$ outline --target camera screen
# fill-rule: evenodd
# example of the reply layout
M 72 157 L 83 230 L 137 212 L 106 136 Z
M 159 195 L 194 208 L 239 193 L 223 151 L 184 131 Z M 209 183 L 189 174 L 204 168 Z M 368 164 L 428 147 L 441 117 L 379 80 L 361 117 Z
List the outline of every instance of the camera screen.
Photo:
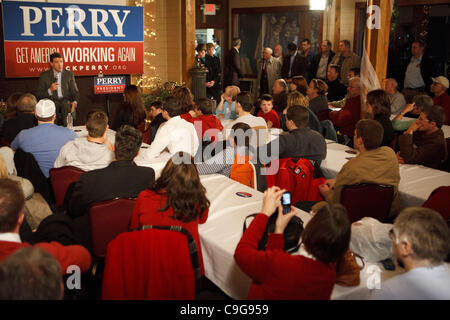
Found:
M 288 192 L 287 192 L 282 195 L 282 200 L 281 198 L 282 205 L 290 205 L 291 203 L 291 194 Z

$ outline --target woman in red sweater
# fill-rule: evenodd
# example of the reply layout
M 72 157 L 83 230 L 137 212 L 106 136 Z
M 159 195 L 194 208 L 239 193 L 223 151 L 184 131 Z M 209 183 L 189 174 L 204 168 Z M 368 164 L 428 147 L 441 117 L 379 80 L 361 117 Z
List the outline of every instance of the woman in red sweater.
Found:
M 198 231 L 198 225 L 206 222 L 208 215 L 210 202 L 206 197 L 206 190 L 201 183 L 196 166 L 192 157 L 188 153 L 179 152 L 172 157 L 167 163 L 160 176 L 150 188 L 141 192 L 138 197 L 134 207 L 129 229 L 134 229 L 146 225 L 156 225 L 160 226 L 179 225 L 189 231 L 196 243 L 202 274 L 204 274 L 203 262 Z
M 247 299 L 278 299 L 282 300 L 303 299 L 329 299 L 335 283 L 336 274 L 334 263 L 342 257 L 349 247 L 350 235 L 350 225 L 345 208 L 341 205 L 326 205 L 321 208 L 308 223 L 302 233 L 301 239 L 302 243 L 298 253 L 293 255 L 283 251 L 284 243 L 283 232 L 290 220 L 295 214 L 293 210 L 287 214 L 283 215 L 280 200 L 284 191 L 275 186 L 265 191 L 261 213 L 257 215 L 244 234 L 237 247 L 234 256 L 237 263 L 244 272 L 253 279 Z M 268 219 L 278 208 L 278 215 L 274 234 L 270 233 L 265 251 L 257 251 L 258 244 L 265 230 Z

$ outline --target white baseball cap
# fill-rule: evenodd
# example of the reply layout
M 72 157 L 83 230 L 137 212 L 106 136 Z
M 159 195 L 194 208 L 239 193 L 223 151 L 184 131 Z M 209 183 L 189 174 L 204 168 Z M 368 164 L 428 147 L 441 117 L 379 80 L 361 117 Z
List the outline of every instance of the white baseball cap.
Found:
M 56 111 L 56 107 L 54 102 L 52 100 L 48 99 L 41 99 L 36 105 L 36 115 L 41 118 L 48 118 L 54 115 Z
M 432 77 L 432 81 L 435 83 L 441 84 L 441 85 L 447 89 L 449 88 L 449 81 L 446 77 L 442 76 L 439 76 L 435 78 Z

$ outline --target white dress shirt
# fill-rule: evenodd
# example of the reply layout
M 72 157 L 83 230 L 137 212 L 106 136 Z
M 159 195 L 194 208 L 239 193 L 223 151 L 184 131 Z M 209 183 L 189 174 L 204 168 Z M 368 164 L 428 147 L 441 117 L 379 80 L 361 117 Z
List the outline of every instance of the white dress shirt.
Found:
M 224 126 L 223 133 L 227 140 L 229 137 L 231 132 L 231 128 L 237 123 L 245 123 L 249 125 L 253 129 L 258 129 L 252 136 L 250 140 L 250 144 L 255 148 L 262 145 L 266 144 L 269 138 L 269 133 L 266 121 L 261 117 L 256 117 L 250 114 L 249 114 L 238 117 L 235 121 L 228 123 Z M 258 137 L 255 136 L 257 133 Z
M 180 117 L 179 115 L 168 120 L 165 125 L 159 128 L 154 140 L 148 149 L 142 154 L 143 160 L 149 161 L 154 159 L 157 157 L 167 148 L 170 154 L 173 155 L 178 152 L 185 152 L 190 154 L 194 157 L 199 146 L 198 137 L 194 126 Z
M 57 81 L 58 86 L 57 93 L 59 99 L 63 98 L 61 80 L 62 82 L 62 72 L 58 72 L 53 69 L 54 76 Z M 49 88 L 48 90 L 49 96 L 53 95 L 52 94 L 52 92 Z
M 420 66 L 422 58 L 422 56 L 416 59 L 412 56 L 408 66 L 405 74 L 404 87 L 407 88 L 418 88 L 423 87 L 425 86 L 424 79 L 422 78 Z
M 328 64 L 329 54 L 325 55 L 322 54 L 321 57 L 317 71 L 316 76 L 318 78 L 322 79 L 326 79 L 327 77 L 327 68 Z
M 10 232 L 6 233 L 0 233 L 0 241 L 13 242 L 18 243 L 22 243 L 21 239 L 20 238 L 19 234 Z

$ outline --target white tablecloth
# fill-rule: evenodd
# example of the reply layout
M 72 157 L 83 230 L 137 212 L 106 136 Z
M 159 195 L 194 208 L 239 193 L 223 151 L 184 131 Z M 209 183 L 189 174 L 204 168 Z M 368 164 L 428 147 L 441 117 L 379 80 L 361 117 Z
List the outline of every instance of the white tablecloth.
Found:
M 446 186 L 450 185 L 450 173 L 418 165 L 400 164 L 400 181 L 399 188 L 400 196 L 405 207 L 416 206 L 421 206 L 429 196 L 433 190 L 441 186 Z M 357 156 L 344 151 L 349 150 L 354 150 L 346 146 L 327 140 L 327 155 L 326 159 L 322 161 L 321 167 L 324 174 L 327 179 L 335 179 L 344 164 L 348 162 L 348 158 Z
M 242 236 L 244 219 L 250 214 L 259 212 L 262 204 L 263 193 L 250 188 L 221 175 L 210 175 L 201 177 L 202 183 L 207 190 L 207 197 L 211 201 L 210 214 L 206 223 L 199 226 L 199 231 L 206 276 L 229 296 L 236 299 L 245 299 L 247 295 L 251 283 L 251 279 L 241 271 L 234 261 L 234 252 L 237 245 Z M 306 224 L 309 220 L 311 216 L 307 213 L 297 209 L 297 214 Z M 244 198 L 236 195 L 236 192 L 246 192 L 254 195 L 250 198 Z
M 201 180 L 207 191 L 207 196 L 211 203 L 209 216 L 207 222 L 199 227 L 199 231 L 206 277 L 209 279 L 229 296 L 235 299 L 246 299 L 252 280 L 239 268 L 234 260 L 234 251 L 242 236 L 244 219 L 250 214 L 259 212 L 261 208 L 263 193 L 257 191 L 220 175 L 201 176 Z M 379 271 L 381 282 L 397 274 L 403 272 L 397 267 L 396 271 L 385 271 L 379 263 L 374 270 L 373 264 L 369 264 L 361 272 L 361 284 L 356 287 L 343 287 L 336 284 L 330 298 L 335 299 L 359 299 L 368 298 L 370 291 L 367 284 L 370 277 L 376 277 L 375 272 Z M 297 209 L 297 215 L 307 224 L 311 217 L 308 213 Z M 243 198 L 236 195 L 238 191 L 252 193 L 252 198 Z
M 72 128 L 76 134 L 80 137 L 87 137 L 88 135 L 88 133 L 85 125 L 81 126 L 75 126 Z M 115 137 L 116 131 L 112 130 L 113 129 L 108 129 L 107 132 L 107 137 L 110 142 L 114 145 L 115 141 Z
M 222 175 L 201 176 L 201 180 L 207 191 L 207 196 L 211 203 L 207 222 L 199 226 L 199 232 L 206 277 L 209 279 L 229 296 L 235 299 L 243 299 L 247 297 L 251 282 L 250 278 L 240 270 L 233 257 L 235 249 L 242 236 L 244 219 L 249 215 L 260 211 L 263 197 L 263 193 L 234 181 Z M 366 285 L 369 275 L 368 271 L 374 271 L 367 266 L 361 272 L 361 284 L 357 287 L 344 287 L 335 285 L 332 295 L 332 299 L 359 299 L 367 297 L 370 292 Z M 135 160 L 136 164 L 153 167 L 158 178 L 164 166 L 171 155 L 164 153 L 158 158 L 151 162 L 142 161 L 138 156 Z M 297 215 L 307 224 L 311 217 L 308 213 L 297 209 Z M 381 275 L 381 281 L 393 276 L 397 272 L 386 272 L 380 265 Z M 80 136 L 87 136 L 86 128 L 82 127 L 75 127 L 76 133 Z M 253 195 L 249 198 L 239 197 L 235 192 L 246 192 Z M 334 143 L 330 149 L 344 150 L 349 148 Z M 116 132 L 109 130 L 107 134 L 112 143 Z M 143 144 L 142 152 L 149 145 Z
M 360 273 L 360 283 L 358 286 L 350 287 L 346 287 L 338 285 L 334 286 L 331 297 L 332 300 L 362 300 L 369 299 L 372 291 L 382 287 L 382 283 L 392 277 L 400 274 L 404 273 L 404 269 L 402 269 L 396 265 L 396 269 L 393 271 L 389 271 L 384 269 L 381 263 L 366 263 L 366 264 Z

